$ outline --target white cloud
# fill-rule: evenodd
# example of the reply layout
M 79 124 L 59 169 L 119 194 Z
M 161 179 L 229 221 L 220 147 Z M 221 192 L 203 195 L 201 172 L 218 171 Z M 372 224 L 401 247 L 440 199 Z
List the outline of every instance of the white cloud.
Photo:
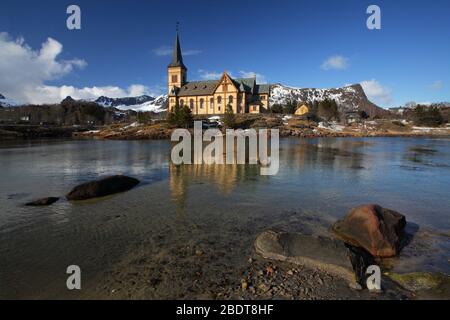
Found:
M 339 55 L 335 55 L 330 57 L 322 63 L 321 68 L 324 70 L 343 70 L 347 68 L 349 66 L 348 59 L 344 57 Z
M 262 84 L 268 83 L 267 82 L 266 78 L 264 75 L 251 71 L 239 71 L 239 75 L 243 78 L 251 78 L 256 77 L 257 83 Z
M 160 47 L 153 49 L 153 53 L 157 56 L 171 56 L 173 51 L 173 48 L 169 46 L 160 46 Z M 183 56 L 191 56 L 200 54 L 203 52 L 200 50 L 183 50 L 182 52 Z
M 34 50 L 27 45 L 22 37 L 15 40 L 10 38 L 7 33 L 0 33 L 0 93 L 9 98 L 19 102 L 36 104 L 61 102 L 60 101 L 69 95 L 76 99 L 95 99 L 102 95 L 112 97 L 135 96 L 145 94 L 154 95 L 162 92 L 159 87 L 151 88 L 138 84 L 132 85 L 126 89 L 115 86 L 90 87 L 78 88 L 71 86 L 51 86 L 46 84 L 47 81 L 58 79 L 70 73 L 76 68 L 83 68 L 87 66 L 86 62 L 80 59 L 64 60 L 57 59 L 63 50 L 63 45 L 54 39 L 49 38 L 44 42 L 39 50 Z
M 36 104 L 49 103 L 55 103 L 59 102 L 68 96 L 70 96 L 77 100 L 81 99 L 86 100 L 94 100 L 101 96 L 106 96 L 111 98 L 130 97 L 145 95 L 156 96 L 161 95 L 161 91 L 158 87 L 152 89 L 143 85 L 136 84 L 130 86 L 126 89 L 121 88 L 116 86 L 90 87 L 77 88 L 72 86 L 63 86 L 59 87 L 55 86 L 47 86 L 47 85 L 36 87 L 32 96 L 32 101 L 28 101 Z
M 443 88 L 444 84 L 445 83 L 441 80 L 437 80 L 439 81 L 436 81 L 427 87 L 429 87 L 429 89 L 434 90 L 439 90 Z
M 198 71 L 199 75 L 202 80 L 216 80 L 220 79 L 223 74 L 218 72 L 205 70 L 203 69 L 199 69 Z M 231 75 L 229 72 L 228 74 L 231 76 Z
M 370 80 L 362 81 L 361 84 L 366 94 L 369 99 L 370 100 L 376 103 L 380 104 L 384 106 L 391 103 L 392 101 L 392 94 L 389 88 L 386 87 L 380 84 L 377 80 L 374 79 Z

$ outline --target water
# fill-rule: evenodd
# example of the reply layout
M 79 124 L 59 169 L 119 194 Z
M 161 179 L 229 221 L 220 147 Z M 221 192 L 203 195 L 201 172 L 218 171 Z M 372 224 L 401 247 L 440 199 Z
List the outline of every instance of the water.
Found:
M 119 297 L 142 298 L 189 298 L 188 292 L 202 291 L 201 286 L 222 286 L 227 284 L 251 253 L 254 236 L 266 228 L 283 223 L 294 229 L 300 222 L 320 216 L 330 221 L 343 216 L 355 205 L 377 203 L 405 214 L 408 221 L 448 235 L 450 228 L 450 138 L 350 138 L 292 139 L 280 140 L 280 173 L 275 176 L 260 176 L 258 166 L 190 166 L 176 167 L 170 164 L 170 143 L 166 141 L 121 141 L 71 140 L 13 141 L 0 143 L 0 298 L 107 298 L 119 293 Z M 79 183 L 110 174 L 124 174 L 139 178 L 143 184 L 129 192 L 93 201 L 71 203 L 63 200 L 48 208 L 32 208 L 23 206 L 27 201 L 48 196 L 62 196 Z M 68 292 L 65 287 L 66 267 L 72 264 L 81 265 L 83 272 L 83 292 Z M 444 251 L 433 263 L 421 261 L 421 267 L 449 271 L 448 237 L 437 246 Z M 197 273 L 204 275 L 196 287 L 191 279 Z

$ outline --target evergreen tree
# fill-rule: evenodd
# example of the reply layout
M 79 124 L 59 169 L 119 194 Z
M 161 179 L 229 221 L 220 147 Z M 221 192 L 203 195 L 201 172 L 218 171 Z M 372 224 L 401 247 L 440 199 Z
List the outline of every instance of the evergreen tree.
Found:
M 339 121 L 340 118 L 338 106 L 335 100 L 326 99 L 318 103 L 318 116 L 323 119 L 327 121 L 335 120 Z
M 294 114 L 297 108 L 297 102 L 295 100 L 291 99 L 289 99 L 284 107 L 284 113 L 287 114 Z
M 426 106 L 421 105 L 417 105 L 413 112 L 414 123 L 417 125 L 424 126 L 428 126 L 433 127 L 442 125 L 444 122 L 444 120 L 440 111 L 437 107 L 431 107 L 427 108 Z
M 168 122 L 171 126 L 181 128 L 187 128 L 192 126 L 193 118 L 192 112 L 190 108 L 186 106 L 181 107 L 178 102 L 176 100 L 176 104 L 168 114 L 167 119 Z
M 187 128 L 192 127 L 193 119 L 192 111 L 189 107 L 185 105 L 181 110 L 179 123 L 179 127 L 182 127 Z
M 236 125 L 236 119 L 231 105 L 227 105 L 226 110 L 224 116 L 224 123 L 225 127 L 230 129 L 234 129 Z
M 271 113 L 276 114 L 284 113 L 283 112 L 283 106 L 279 104 L 274 104 L 270 109 Z

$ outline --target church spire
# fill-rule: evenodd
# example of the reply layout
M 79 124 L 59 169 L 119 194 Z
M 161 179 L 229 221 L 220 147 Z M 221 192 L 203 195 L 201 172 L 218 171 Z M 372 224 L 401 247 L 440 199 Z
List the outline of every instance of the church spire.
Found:
M 169 67 L 181 67 L 185 69 L 186 69 L 185 64 L 184 66 L 181 48 L 179 38 L 179 24 L 177 21 L 176 34 L 175 45 L 173 49 L 172 60 L 170 64 L 169 63 Z

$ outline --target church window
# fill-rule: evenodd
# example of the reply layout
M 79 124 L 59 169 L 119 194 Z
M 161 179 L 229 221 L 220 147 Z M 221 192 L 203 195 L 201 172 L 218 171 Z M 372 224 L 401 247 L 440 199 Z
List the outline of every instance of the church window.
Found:
M 184 106 L 184 101 L 182 98 L 180 101 L 180 106 Z
M 218 104 L 221 104 L 222 100 L 222 98 L 220 95 L 217 99 Z
M 172 75 L 172 83 L 174 83 L 178 82 L 178 79 L 177 75 Z
M 210 108 L 213 109 L 214 107 L 214 100 L 212 97 L 210 100 Z
M 190 108 L 193 109 L 194 109 L 194 100 L 192 99 L 190 99 Z
M 200 99 L 200 109 L 203 109 L 204 107 L 204 99 Z
M 230 95 L 228 98 L 229 102 L 228 100 L 229 104 L 231 104 L 233 103 L 233 96 Z

